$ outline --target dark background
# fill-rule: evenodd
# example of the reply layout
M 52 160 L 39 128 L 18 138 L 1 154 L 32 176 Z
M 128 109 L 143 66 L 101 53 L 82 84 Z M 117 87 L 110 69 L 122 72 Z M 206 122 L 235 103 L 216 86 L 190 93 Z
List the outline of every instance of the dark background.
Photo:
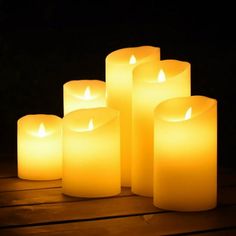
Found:
M 220 166 L 236 166 L 235 153 L 236 137 L 234 85 L 235 81 L 235 56 L 236 52 L 234 16 L 233 7 L 227 4 L 222 5 L 216 4 L 208 6 L 192 3 L 181 5 L 178 1 L 174 2 L 166 1 L 165 6 L 157 1 L 130 2 L 111 1 L 107 3 L 99 1 L 26 1 L 0 1 L 0 107 L 1 111 L 0 122 L 0 137 L 2 162 L 8 156 L 16 159 L 16 128 L 17 120 L 24 115 L 38 113 L 54 114 L 62 117 L 63 105 L 63 83 L 73 79 L 96 79 L 105 80 L 105 56 L 115 50 L 126 47 L 148 45 L 160 47 L 162 59 L 175 59 L 191 62 L 191 68 L 192 94 L 208 96 L 218 100 L 218 158 Z

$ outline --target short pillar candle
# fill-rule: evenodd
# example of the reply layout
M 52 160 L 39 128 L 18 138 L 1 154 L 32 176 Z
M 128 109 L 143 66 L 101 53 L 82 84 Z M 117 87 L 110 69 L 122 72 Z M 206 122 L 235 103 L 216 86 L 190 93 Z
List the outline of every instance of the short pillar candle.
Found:
M 176 98 L 167 100 L 158 105 L 155 111 L 155 133 L 154 137 L 155 141 L 154 176 L 154 205 L 163 209 L 181 211 L 198 211 L 211 209 L 215 207 L 217 202 L 217 100 L 203 96 L 190 96 L 192 97 Z
M 119 116 L 119 112 L 109 108 L 93 108 L 89 109 L 82 109 L 71 112 L 63 118 L 63 168 L 63 176 L 62 181 L 63 193 L 67 195 L 79 197 L 105 197 L 119 194 L 121 189 L 120 182 L 120 139 Z
M 17 161 L 18 177 L 23 179 L 34 180 L 47 180 L 60 179 L 62 174 L 62 119 L 59 117 L 54 115 L 40 114 L 33 114 L 24 116 L 18 120 L 17 125 L 18 129 L 17 134 Z

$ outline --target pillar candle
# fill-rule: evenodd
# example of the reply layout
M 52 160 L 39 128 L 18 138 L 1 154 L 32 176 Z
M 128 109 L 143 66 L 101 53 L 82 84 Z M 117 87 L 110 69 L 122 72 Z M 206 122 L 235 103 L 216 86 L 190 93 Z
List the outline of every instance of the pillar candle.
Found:
M 106 90 L 104 81 L 96 80 L 73 80 L 68 82 L 63 85 L 63 93 L 64 111 L 64 115 L 65 115 L 70 112 L 78 109 L 87 108 L 104 107 L 106 106 L 105 91 Z
M 18 177 L 23 179 L 34 180 L 50 180 L 57 179 L 61 178 L 62 172 L 62 121 L 60 117 L 54 115 L 42 114 L 35 114 L 33 115 L 28 115 L 24 116 L 18 120 L 17 125 L 18 129 L 17 136 L 17 159 Z
M 198 211 L 211 209 L 216 206 L 217 198 L 217 100 L 203 96 L 190 96 L 192 97 L 176 98 L 170 99 L 160 104 L 155 110 L 155 147 L 154 170 L 154 205 L 162 209 L 181 211 Z
M 63 180 L 62 178 L 63 193 L 67 195 L 81 197 L 105 197 L 115 195 L 120 193 L 120 139 L 119 116 L 119 112 L 109 108 L 91 108 L 89 109 L 81 109 L 67 114 L 63 119 L 63 152 L 64 156 L 63 161 Z
M 131 108 L 132 102 L 132 74 L 133 68 L 141 63 L 146 62 L 150 60 L 156 59 L 160 59 L 160 48 L 148 46 L 141 46 L 139 47 L 125 48 L 117 50 L 109 54 L 106 58 L 106 76 L 107 98 L 107 105 L 112 108 L 116 109 L 120 111 L 121 133 L 121 180 L 122 186 L 130 186 L 131 180 L 131 148 L 132 142 L 131 138 L 132 134 L 132 112 Z
M 154 110 L 157 105 L 166 99 L 173 97 L 186 96 L 191 96 L 190 64 L 187 62 L 171 60 L 156 61 L 158 60 L 144 63 L 136 67 L 133 72 L 133 96 L 132 103 L 133 113 L 132 117 L 133 131 L 132 171 L 132 192 L 137 193 L 135 194 L 152 197 L 153 195 L 153 170 L 154 148 L 153 142 L 154 116 Z

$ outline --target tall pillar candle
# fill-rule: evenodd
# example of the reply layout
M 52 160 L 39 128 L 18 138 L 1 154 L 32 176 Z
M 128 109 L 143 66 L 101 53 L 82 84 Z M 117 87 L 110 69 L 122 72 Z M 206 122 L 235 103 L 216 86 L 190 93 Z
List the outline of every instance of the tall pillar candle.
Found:
M 153 195 L 153 170 L 154 148 L 153 140 L 154 126 L 154 109 L 158 104 L 168 98 L 184 96 L 190 96 L 191 92 L 190 65 L 188 62 L 173 60 L 165 60 L 161 61 L 153 61 L 146 63 L 144 63 L 136 67 L 133 72 L 133 92 L 132 105 L 133 111 L 132 120 L 133 128 L 132 173 L 132 192 L 137 193 L 135 194 L 152 197 Z
M 119 115 L 118 111 L 108 108 L 92 108 L 90 109 L 81 109 L 67 114 L 63 119 L 63 155 L 63 177 L 62 181 L 63 193 L 67 195 L 81 197 L 103 197 L 115 195 L 120 193 L 120 138 Z
M 63 86 L 63 97 L 64 111 L 64 115 L 72 111 L 79 109 L 87 108 L 104 107 L 106 106 L 106 99 L 105 97 L 106 93 L 105 82 L 100 80 L 71 80 L 73 81 L 66 82 Z
M 183 98 L 175 98 L 165 101 L 157 106 L 155 113 L 155 148 L 154 171 L 154 205 L 160 208 L 179 211 L 198 211 L 211 209 L 216 206 L 217 198 L 217 100 L 203 96 L 192 96 Z
M 40 114 L 35 114 L 33 115 L 28 115 L 24 116 L 18 120 L 17 125 L 18 129 L 17 136 L 17 161 L 18 177 L 23 179 L 34 180 L 50 180 L 57 179 L 61 178 L 62 172 L 62 121 L 60 117 L 54 115 Z
M 122 186 L 130 186 L 131 180 L 131 162 L 132 128 L 132 112 L 131 108 L 132 102 L 132 74 L 133 68 L 141 63 L 156 59 L 160 59 L 160 48 L 148 46 L 139 46 L 141 47 L 126 48 L 120 49 L 113 52 L 109 54 L 106 58 L 106 76 L 107 98 L 107 105 L 110 107 L 120 111 L 121 133 L 121 180 Z

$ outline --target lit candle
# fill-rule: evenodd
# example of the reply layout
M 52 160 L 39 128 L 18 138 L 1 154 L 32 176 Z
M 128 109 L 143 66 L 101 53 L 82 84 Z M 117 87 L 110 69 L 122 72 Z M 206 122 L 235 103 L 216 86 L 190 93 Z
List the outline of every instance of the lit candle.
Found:
M 103 197 L 115 195 L 120 193 L 120 137 L 119 112 L 109 108 L 93 108 L 89 109 L 81 109 L 67 114 L 63 119 L 63 150 L 63 177 L 62 179 L 63 193 L 67 195 L 81 197 Z
M 171 210 L 184 211 L 200 211 L 214 208 L 216 206 L 217 194 L 217 100 L 202 96 L 191 96 L 193 97 L 175 98 L 163 102 L 155 109 L 155 147 L 154 170 L 154 205 L 160 208 Z
M 73 80 L 68 82 L 63 85 L 63 93 L 64 111 L 64 115 L 72 111 L 79 109 L 87 108 L 104 107 L 106 106 L 105 91 L 105 83 L 104 81 L 96 80 Z
M 19 119 L 17 124 L 18 128 L 17 146 L 18 176 L 19 178 L 31 180 L 50 180 L 57 179 L 61 178 L 62 172 L 62 119 L 59 117 L 54 115 L 38 114 L 33 115 L 26 115 Z
M 131 148 L 132 142 L 131 138 L 132 134 L 132 112 L 131 108 L 132 100 L 132 74 L 133 68 L 141 63 L 156 59 L 160 59 L 160 48 L 148 46 L 140 46 L 142 47 L 125 48 L 117 50 L 109 54 L 106 58 L 106 75 L 107 97 L 107 105 L 110 107 L 120 111 L 121 133 L 121 182 L 123 186 L 130 186 L 131 178 Z
M 132 121 L 133 127 L 132 174 L 132 192 L 137 193 L 135 194 L 152 197 L 153 195 L 153 170 L 154 148 L 153 140 L 154 118 L 154 110 L 157 105 L 166 99 L 174 97 L 190 96 L 191 92 L 190 64 L 186 62 L 174 60 L 164 60 L 162 61 L 154 61 L 142 64 L 136 67 L 133 72 L 133 93 L 132 106 L 133 112 Z

